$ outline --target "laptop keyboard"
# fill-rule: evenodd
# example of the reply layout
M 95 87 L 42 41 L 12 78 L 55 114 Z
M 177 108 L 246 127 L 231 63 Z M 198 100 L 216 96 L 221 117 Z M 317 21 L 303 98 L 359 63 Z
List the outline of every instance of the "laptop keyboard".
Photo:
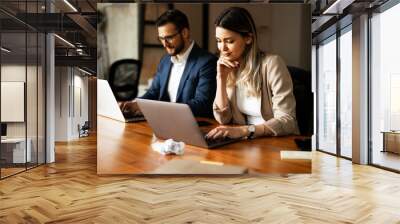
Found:
M 143 115 L 137 115 L 131 112 L 123 112 L 123 116 L 127 119 L 133 119 L 139 117 L 143 117 Z

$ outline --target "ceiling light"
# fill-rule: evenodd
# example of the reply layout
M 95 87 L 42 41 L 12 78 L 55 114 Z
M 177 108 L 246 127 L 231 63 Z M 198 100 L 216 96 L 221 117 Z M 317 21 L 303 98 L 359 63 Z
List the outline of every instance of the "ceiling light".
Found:
M 4 47 L 1 47 L 1 51 L 3 51 L 7 53 L 10 53 L 12 51 Z
M 327 14 L 342 14 L 344 9 L 346 8 L 354 2 L 356 0 L 337 0 L 326 9 L 324 11 L 322 14 L 326 15 Z
M 74 45 L 65 39 L 60 36 L 56 34 L 53 35 L 65 43 L 73 48 L 75 48 L 75 45 Z
M 69 2 L 67 1 L 69 0 L 64 0 L 64 1 L 73 11 L 78 12 L 78 10 Z
M 78 71 L 79 70 L 84 73 L 90 76 L 93 75 L 87 71 L 82 69 L 78 67 Z

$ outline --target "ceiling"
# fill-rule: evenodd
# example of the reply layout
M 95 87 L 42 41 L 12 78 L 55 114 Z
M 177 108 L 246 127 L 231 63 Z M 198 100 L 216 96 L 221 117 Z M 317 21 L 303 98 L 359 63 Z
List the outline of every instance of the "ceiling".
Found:
M 96 73 L 96 47 L 97 43 L 96 34 L 97 14 L 96 10 L 97 0 L 47 0 L 47 6 L 45 1 L 36 1 L 0 0 L 0 26 L 2 31 L 1 40 L 2 46 L 12 50 L 7 55 L 8 60 L 21 60 L 27 55 L 28 60 L 37 54 L 35 52 L 44 48 L 44 44 L 37 42 L 37 33 L 41 33 L 48 32 L 57 34 L 55 42 L 56 65 L 71 66 L 78 66 L 83 67 L 92 72 Z M 26 39 L 24 33 L 27 32 Z M 6 54 L 2 50 L 2 55 Z
M 25 32 L 45 32 L 56 33 L 60 38 L 55 38 L 55 43 L 56 65 L 82 66 L 96 73 L 97 51 L 96 52 L 97 41 L 96 32 L 97 22 L 97 2 L 117 2 L 110 0 L 20 0 L 0 0 L 0 27 L 2 31 L 1 44 L 9 49 L 13 51 L 7 54 L 7 58 L 22 58 L 28 53 L 28 61 L 31 57 L 30 54 L 34 55 L 37 50 L 43 49 L 43 44 L 36 43 L 34 35 L 27 35 L 27 39 L 25 39 Z M 318 35 L 333 24 L 337 20 L 341 18 L 340 15 L 329 18 L 321 13 L 337 0 L 269 0 L 268 2 L 299 2 L 307 3 L 312 5 L 313 20 L 313 26 L 317 27 L 313 31 L 313 37 Z M 387 0 L 347 0 L 352 2 L 349 8 L 352 13 L 363 10 L 373 4 L 381 4 Z M 129 0 L 118 0 L 118 2 L 129 2 Z M 6 54 L 2 50 L 2 55 Z M 148 1 L 142 0 L 143 3 Z

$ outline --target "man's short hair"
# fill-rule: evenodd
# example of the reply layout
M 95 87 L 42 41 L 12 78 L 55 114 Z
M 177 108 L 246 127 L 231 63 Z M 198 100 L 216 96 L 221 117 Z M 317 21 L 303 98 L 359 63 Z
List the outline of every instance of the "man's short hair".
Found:
M 172 9 L 165 12 L 158 18 L 156 22 L 156 26 L 159 27 L 164 25 L 168 23 L 171 23 L 175 25 L 177 30 L 180 31 L 184 28 L 188 28 L 189 30 L 189 23 L 186 15 L 182 12 L 176 9 Z

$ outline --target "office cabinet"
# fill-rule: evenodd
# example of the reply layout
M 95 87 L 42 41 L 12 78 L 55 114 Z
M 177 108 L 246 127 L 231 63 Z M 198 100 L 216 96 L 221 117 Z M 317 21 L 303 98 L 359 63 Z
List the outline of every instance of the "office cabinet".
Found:
M 389 132 L 382 132 L 383 134 L 383 152 L 390 152 L 400 154 L 400 131 L 391 131 Z
M 32 142 L 30 138 L 29 140 L 29 137 L 25 143 L 25 138 L 9 138 L 5 139 L 2 139 L 1 142 L 2 151 L 1 155 L 1 159 L 3 163 L 8 164 L 8 166 L 11 164 L 25 164 L 26 162 L 30 162 L 32 161 L 32 157 L 31 148 Z M 25 147 L 25 145 L 27 141 L 27 147 Z

